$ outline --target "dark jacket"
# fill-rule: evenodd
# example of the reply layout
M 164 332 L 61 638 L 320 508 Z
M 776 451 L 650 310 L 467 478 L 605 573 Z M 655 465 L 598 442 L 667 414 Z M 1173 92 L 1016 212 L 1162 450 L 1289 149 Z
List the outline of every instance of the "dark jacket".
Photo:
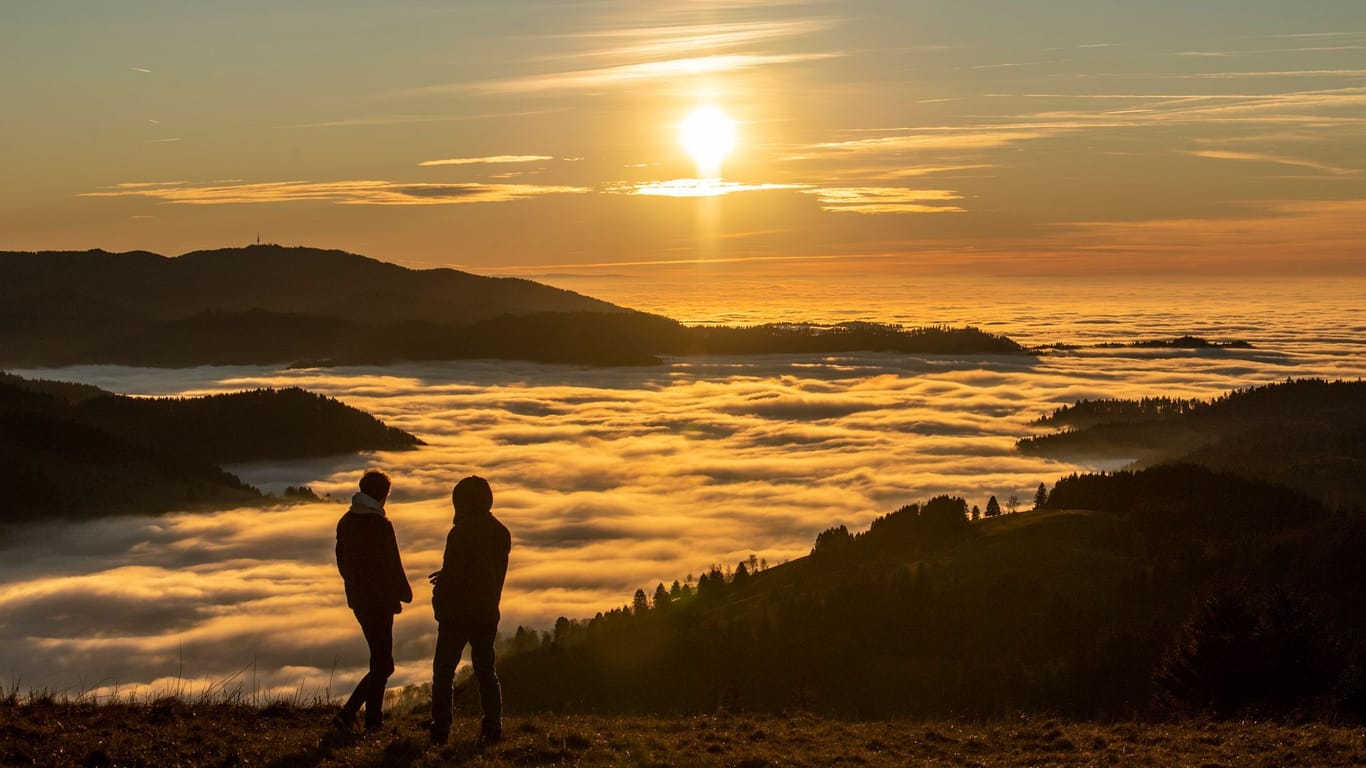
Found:
M 352 509 L 342 516 L 337 525 L 336 555 L 338 568 L 344 581 L 348 606 L 358 613 L 385 613 L 396 614 L 401 611 L 400 602 L 412 602 L 412 592 L 402 564 L 393 527 L 387 517 L 375 512 L 356 512 L 354 504 Z
M 433 588 L 433 605 L 437 622 L 472 629 L 495 629 L 500 619 L 499 605 L 506 574 L 511 543 L 509 530 L 490 513 L 457 513 L 446 541 L 442 568 Z

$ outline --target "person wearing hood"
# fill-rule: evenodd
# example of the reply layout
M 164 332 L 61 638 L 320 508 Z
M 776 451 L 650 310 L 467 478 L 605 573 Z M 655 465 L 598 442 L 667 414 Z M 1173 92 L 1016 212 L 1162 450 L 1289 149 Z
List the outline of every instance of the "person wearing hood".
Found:
M 393 616 L 401 612 L 401 603 L 411 603 L 413 595 L 401 561 L 394 528 L 385 515 L 384 505 L 392 485 L 386 473 L 371 469 L 362 476 L 350 507 L 337 524 L 336 558 L 339 571 L 344 581 L 347 603 L 356 616 L 369 649 L 369 669 L 333 721 L 334 728 L 348 732 L 353 728 L 357 714 L 363 704 L 365 708 L 365 730 L 373 732 L 383 727 L 382 704 L 388 678 L 394 672 L 393 645 Z
M 483 717 L 479 741 L 489 745 L 502 739 L 501 692 L 495 668 L 494 642 L 500 617 L 499 604 L 507 570 L 511 543 L 509 531 L 492 513 L 493 496 L 487 480 L 472 475 L 459 481 L 452 490 L 453 523 L 446 541 L 441 570 L 429 575 L 433 588 L 433 606 L 439 630 L 433 665 L 431 739 L 434 743 L 445 744 L 452 721 L 453 678 L 466 644 L 471 645 L 471 657 L 479 692 Z

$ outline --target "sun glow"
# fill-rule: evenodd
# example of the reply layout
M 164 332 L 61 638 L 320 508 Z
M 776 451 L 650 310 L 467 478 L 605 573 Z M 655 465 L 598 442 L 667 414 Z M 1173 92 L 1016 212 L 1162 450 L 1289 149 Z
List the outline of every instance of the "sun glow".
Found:
M 724 112 L 715 106 L 702 106 L 692 111 L 679 126 L 679 142 L 696 163 L 699 178 L 719 178 L 722 161 L 731 153 L 736 144 L 736 130 L 734 121 Z

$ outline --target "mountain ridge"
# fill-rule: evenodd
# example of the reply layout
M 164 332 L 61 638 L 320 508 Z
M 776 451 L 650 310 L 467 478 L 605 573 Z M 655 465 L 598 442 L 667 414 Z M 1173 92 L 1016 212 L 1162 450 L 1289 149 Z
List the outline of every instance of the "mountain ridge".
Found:
M 251 244 L 244 247 L 192 251 L 176 256 L 164 256 L 147 251 L 111 252 L 100 249 L 73 251 L 0 252 L 0 271 L 13 275 L 0 290 L 0 300 L 23 306 L 25 296 L 64 290 L 103 297 L 114 305 L 164 320 L 214 309 L 244 310 L 250 309 L 317 314 L 340 319 L 364 320 L 367 303 L 353 298 L 389 294 L 402 298 L 374 308 L 388 320 L 424 320 L 434 322 L 469 322 L 501 314 L 534 311 L 590 311 L 625 314 L 631 310 L 566 290 L 519 278 L 486 277 L 449 268 L 413 269 L 341 250 Z M 478 301 L 451 301 L 458 295 L 471 296 Z
M 85 384 L 27 379 L 0 371 L 0 464 L 25 482 L 10 484 L 6 505 L 0 509 L 0 525 L 59 519 L 89 519 L 121 514 L 152 514 L 179 510 L 262 504 L 271 500 L 219 465 L 237 461 L 280 460 L 375 450 L 406 450 L 423 444 L 417 437 L 386 425 L 368 414 L 327 397 L 296 388 L 258 390 L 188 398 L 139 398 L 116 394 Z
M 384 364 L 398 360 L 511 359 L 563 364 L 619 366 L 660 364 L 662 355 L 805 353 L 884 351 L 921 354 L 1031 354 L 1013 340 L 972 328 L 902 328 L 861 322 L 823 329 L 780 324 L 750 327 L 686 327 L 677 321 L 520 278 L 485 277 L 447 268 L 416 270 L 344 251 L 272 245 L 253 245 L 165 257 L 141 250 L 118 254 L 105 251 L 0 252 L 0 364 L 20 369 L 92 363 L 171 367 L 211 364 Z

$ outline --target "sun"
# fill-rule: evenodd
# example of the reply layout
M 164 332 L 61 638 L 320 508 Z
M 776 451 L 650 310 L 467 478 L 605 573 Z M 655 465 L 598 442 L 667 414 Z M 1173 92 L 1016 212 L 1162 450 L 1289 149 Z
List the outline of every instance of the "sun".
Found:
M 714 106 L 702 106 L 693 110 L 679 125 L 679 140 L 684 149 L 693 159 L 697 166 L 699 178 L 719 178 L 722 161 L 732 152 L 736 144 L 736 124 L 725 112 Z

